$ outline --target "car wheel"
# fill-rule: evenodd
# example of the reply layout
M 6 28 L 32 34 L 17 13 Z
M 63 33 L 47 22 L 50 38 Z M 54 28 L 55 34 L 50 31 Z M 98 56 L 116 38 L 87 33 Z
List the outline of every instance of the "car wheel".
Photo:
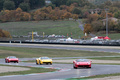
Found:
M 49 64 L 52 65 L 52 63 Z
M 8 59 L 7 62 L 8 63 L 9 63 Z
M 42 65 L 40 60 L 39 63 L 41 65 Z
M 77 69 L 77 67 L 74 67 L 74 69 Z
M 77 69 L 77 66 L 76 68 L 74 64 L 73 63 L 73 68 L 76 69 Z
M 36 61 L 37 66 L 38 64 L 36 59 Z
M 86 68 L 90 68 L 92 67 L 88 67 Z

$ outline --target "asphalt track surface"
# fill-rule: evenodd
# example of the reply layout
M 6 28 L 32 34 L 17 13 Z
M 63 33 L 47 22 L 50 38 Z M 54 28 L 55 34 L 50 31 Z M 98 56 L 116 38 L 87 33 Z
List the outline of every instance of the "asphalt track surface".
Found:
M 0 63 L 1 64 L 14 65 L 25 66 L 38 67 L 53 68 L 59 69 L 59 70 L 55 72 L 41 73 L 33 74 L 23 75 L 7 76 L 2 76 L 1 75 L 0 80 L 56 80 L 70 78 L 84 77 L 89 76 L 104 74 L 120 73 L 120 65 L 102 65 L 92 64 L 92 68 L 91 69 L 89 68 L 85 68 L 73 69 L 72 64 L 61 64 L 45 65 L 37 65 L 34 63 L 24 63 L 20 62 L 22 63 L 7 63 L 9 64 L 5 63 Z
M 90 51 L 94 51 L 105 52 L 109 52 L 120 53 L 120 48 L 118 45 L 118 49 L 113 49 L 115 48 L 111 49 L 113 48 L 108 48 L 110 46 L 106 46 L 107 48 L 101 48 L 104 46 L 89 46 L 87 47 L 83 46 L 77 47 L 79 46 L 76 47 L 72 46 L 71 48 L 71 45 L 64 45 L 66 46 L 62 45 L 58 45 L 60 46 L 55 45 L 51 45 L 47 44 L 49 45 L 37 44 L 38 45 L 34 44 L 36 45 L 32 44 L 31 45 L 27 44 L 23 44 L 25 45 L 21 44 L 0 44 L 0 46 L 4 46 L 13 47 L 21 47 L 34 48 L 40 48 L 53 49 L 59 49 L 72 50 L 77 50 Z M 92 48 L 93 47 L 95 48 Z
M 96 75 L 105 74 L 120 73 L 120 65 L 104 65 L 92 64 L 92 68 L 85 68 L 73 69 L 73 65 L 71 64 L 54 64 L 53 62 L 53 65 L 37 65 L 34 63 L 22 63 L 24 62 L 16 63 L 4 63 L 4 59 L 1 59 L 0 62 L 0 64 L 14 65 L 25 66 L 38 67 L 53 68 L 58 69 L 58 71 L 54 72 L 42 73 L 32 74 L 24 75 L 20 75 L 6 76 L 2 76 L 1 75 L 0 80 L 56 80 L 70 78 L 74 78 L 83 77 Z M 111 52 L 120 53 L 120 49 L 108 49 L 92 48 L 81 48 L 83 49 L 76 47 L 64 47 L 48 46 L 41 46 L 33 45 L 35 46 L 23 45 L 14 45 L 4 44 L 0 44 L 0 46 L 4 46 L 17 47 L 24 47 L 39 48 L 44 48 L 57 49 L 78 50 L 82 50 L 89 51 L 93 50 L 94 51 L 98 51 Z M 28 58 L 24 59 L 27 60 L 27 59 Z

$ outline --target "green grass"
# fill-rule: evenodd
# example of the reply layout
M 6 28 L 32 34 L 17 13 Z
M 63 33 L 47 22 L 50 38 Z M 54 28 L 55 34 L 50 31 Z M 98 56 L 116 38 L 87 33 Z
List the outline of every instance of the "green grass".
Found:
M 13 67 L 18 67 L 29 68 L 30 70 L 23 71 L 19 71 L 11 72 L 0 73 L 0 76 L 11 75 L 23 75 L 35 73 L 40 73 L 51 72 L 56 71 L 56 69 L 46 68 L 34 67 L 30 67 L 16 66 L 11 66 Z M 0 65 L 1 66 L 9 66 L 11 65 Z
M 0 23 L 0 28 L 8 31 L 12 34 L 10 35 L 28 35 L 28 33 L 33 31 L 37 31 L 39 35 L 43 35 L 43 32 L 45 32 L 45 35 L 49 35 L 54 34 L 59 35 L 63 35 L 67 36 L 67 32 L 68 33 L 70 37 L 72 32 L 73 39 L 74 38 L 78 38 L 78 36 L 84 36 L 83 31 L 81 31 L 81 29 L 77 26 L 79 25 L 78 22 L 74 21 L 65 21 L 67 20 L 63 21 L 58 21 L 46 20 L 44 21 L 37 21 L 39 22 L 35 21 L 21 22 L 14 22 Z
M 102 60 L 120 60 L 120 57 L 101 57 L 97 58 L 89 58 L 89 59 Z
M 102 52 L 88 51 L 73 50 L 69 50 L 55 49 L 49 49 L 35 48 L 28 48 L 14 47 L 0 47 L 0 56 L 1 54 L 0 58 L 4 58 L 8 56 L 12 56 L 12 55 L 16 56 L 20 58 L 24 58 L 28 57 L 26 58 L 35 57 L 45 56 L 52 57 L 78 57 L 93 56 L 118 56 L 119 55 L 120 57 L 120 54 L 118 53 L 114 53 Z
M 109 37 L 114 40 L 119 39 L 120 39 L 120 33 L 112 33 L 108 34 L 108 36 Z M 104 34 L 98 33 L 97 36 L 106 36 L 106 34 Z
M 76 21 L 70 21 L 66 20 L 62 21 L 58 20 L 59 21 L 46 20 L 42 20 L 44 21 L 37 21 L 39 22 L 35 21 L 31 21 L 17 22 L 12 22 L 0 23 L 0 29 L 6 30 L 10 32 L 11 35 L 20 35 L 18 36 L 23 35 L 28 35 L 28 33 L 34 31 L 38 32 L 39 35 L 43 35 L 43 31 L 45 34 L 45 35 L 49 35 L 54 34 L 59 35 L 63 35 L 67 36 L 67 32 L 68 34 L 68 36 L 71 37 L 71 33 L 72 33 L 72 37 L 74 38 L 78 38 L 76 39 L 84 37 L 83 31 L 78 27 L 79 25 L 80 24 Z M 113 34 L 109 34 L 109 37 L 112 39 L 120 39 L 120 33 L 111 33 Z M 106 34 L 101 34 L 99 31 L 98 33 L 94 35 L 99 36 L 106 36 Z M 83 21 L 82 19 L 79 20 Z

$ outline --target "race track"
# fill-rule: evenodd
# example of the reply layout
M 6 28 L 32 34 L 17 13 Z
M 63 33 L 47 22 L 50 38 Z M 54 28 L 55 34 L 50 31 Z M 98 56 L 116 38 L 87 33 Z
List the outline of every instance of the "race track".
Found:
M 38 74 L 40 73 L 34 74 L 24 75 L 8 76 L 2 76 L 1 75 L 0 80 L 27 80 L 25 79 L 30 80 L 52 80 L 56 79 L 54 80 L 58 79 L 56 80 L 60 79 L 73 78 L 82 77 L 95 75 L 106 74 L 115 73 L 119 73 L 120 71 L 119 66 L 120 68 L 120 65 L 104 65 L 92 64 L 92 68 L 91 69 L 87 68 L 85 68 L 73 69 L 72 64 L 61 64 L 45 65 L 37 65 L 34 63 L 24 63 L 20 62 L 22 63 L 7 63 L 9 64 L 5 63 L 0 63 L 3 64 L 16 65 L 25 66 L 40 67 L 52 68 L 56 68 L 57 70 L 57 68 L 61 69 L 55 72 L 42 73 Z
M 15 43 L 11 44 L 1 44 L 0 42 L 0 46 L 4 46 L 13 47 L 21 47 L 34 48 L 41 48 L 54 49 L 60 49 L 73 50 L 77 50 L 90 51 L 94 51 L 105 52 L 109 52 L 120 53 L 120 47 L 119 46 L 115 47 L 117 46 L 88 46 L 76 45 L 78 46 L 74 45 L 59 45 L 45 44 L 13 44 Z
M 70 78 L 75 78 L 80 77 L 91 76 L 96 75 L 105 74 L 120 73 L 120 65 L 104 65 L 92 64 L 92 68 L 91 69 L 89 68 L 85 68 L 73 69 L 73 65 L 71 64 L 54 64 L 53 62 L 53 65 L 37 65 L 34 63 L 22 63 L 24 62 L 16 63 L 4 63 L 4 59 L 1 59 L 0 62 L 0 64 L 14 65 L 25 66 L 38 67 L 53 68 L 59 69 L 58 71 L 54 72 L 43 73 L 37 74 L 39 73 L 35 74 L 24 75 L 8 76 L 2 76 L 1 75 L 0 80 L 56 80 Z M 98 51 L 111 52 L 120 53 L 120 49 L 118 48 L 119 49 L 106 48 L 102 49 L 104 48 L 96 48 L 98 47 L 94 48 L 90 47 L 85 48 L 84 46 L 84 48 L 80 47 L 71 47 L 69 44 L 69 47 L 63 46 L 48 46 L 32 45 L 34 46 L 30 45 L 18 45 L 0 44 L 0 46 L 4 46 L 17 47 L 25 47 L 40 48 L 61 49 L 65 49 L 70 50 L 68 49 L 77 50 L 93 51 Z M 22 60 L 28 60 L 26 59 L 28 58 L 24 59 Z

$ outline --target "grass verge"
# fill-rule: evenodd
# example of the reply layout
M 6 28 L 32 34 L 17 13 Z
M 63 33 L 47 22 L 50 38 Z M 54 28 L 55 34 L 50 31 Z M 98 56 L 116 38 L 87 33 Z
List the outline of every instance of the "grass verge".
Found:
M 47 68 L 33 67 L 28 67 L 24 66 L 24 67 L 23 66 L 19 66 L 7 65 L 0 65 L 1 66 L 6 66 L 10 67 L 8 66 L 15 67 L 20 67 L 26 68 L 30 68 L 30 70 L 22 71 L 18 71 L 10 72 L 0 73 L 0 76 L 15 75 L 23 75 L 35 73 L 39 73 L 52 72 L 57 70 L 55 69 Z
M 101 57 L 97 58 L 89 58 L 89 59 L 102 60 L 120 60 L 120 57 Z
M 80 35 L 80 37 L 84 36 L 83 32 L 78 26 L 78 22 L 74 21 L 69 21 L 63 20 L 65 21 L 58 21 L 60 20 L 56 21 L 48 20 L 44 20 L 42 21 L 31 21 L 17 22 L 13 22 L 1 23 L 0 26 L 1 29 L 9 31 L 11 34 L 12 35 L 28 35 L 28 33 L 34 31 L 38 32 L 39 35 L 43 35 L 43 31 L 45 34 L 46 35 L 50 35 L 54 34 L 59 35 L 63 35 L 67 36 L 67 32 L 70 37 L 72 32 L 72 37 L 74 38 L 78 38 Z
M 67 80 L 87 80 L 95 78 L 101 78 L 113 76 L 120 76 L 120 73 L 116 73 L 114 74 L 110 74 L 98 75 L 87 77 L 80 78 L 76 78 L 66 79 Z
M 25 58 L 38 57 L 42 56 L 55 57 L 80 57 L 95 56 L 120 56 L 120 54 L 119 53 L 115 53 L 103 52 L 90 51 L 86 51 L 74 50 L 69 50 L 55 49 L 49 49 L 35 48 L 29 48 L 15 47 L 4 47 L 0 46 L 0 56 L 1 54 L 0 58 L 4 58 L 8 56 L 15 56 L 19 58 Z

